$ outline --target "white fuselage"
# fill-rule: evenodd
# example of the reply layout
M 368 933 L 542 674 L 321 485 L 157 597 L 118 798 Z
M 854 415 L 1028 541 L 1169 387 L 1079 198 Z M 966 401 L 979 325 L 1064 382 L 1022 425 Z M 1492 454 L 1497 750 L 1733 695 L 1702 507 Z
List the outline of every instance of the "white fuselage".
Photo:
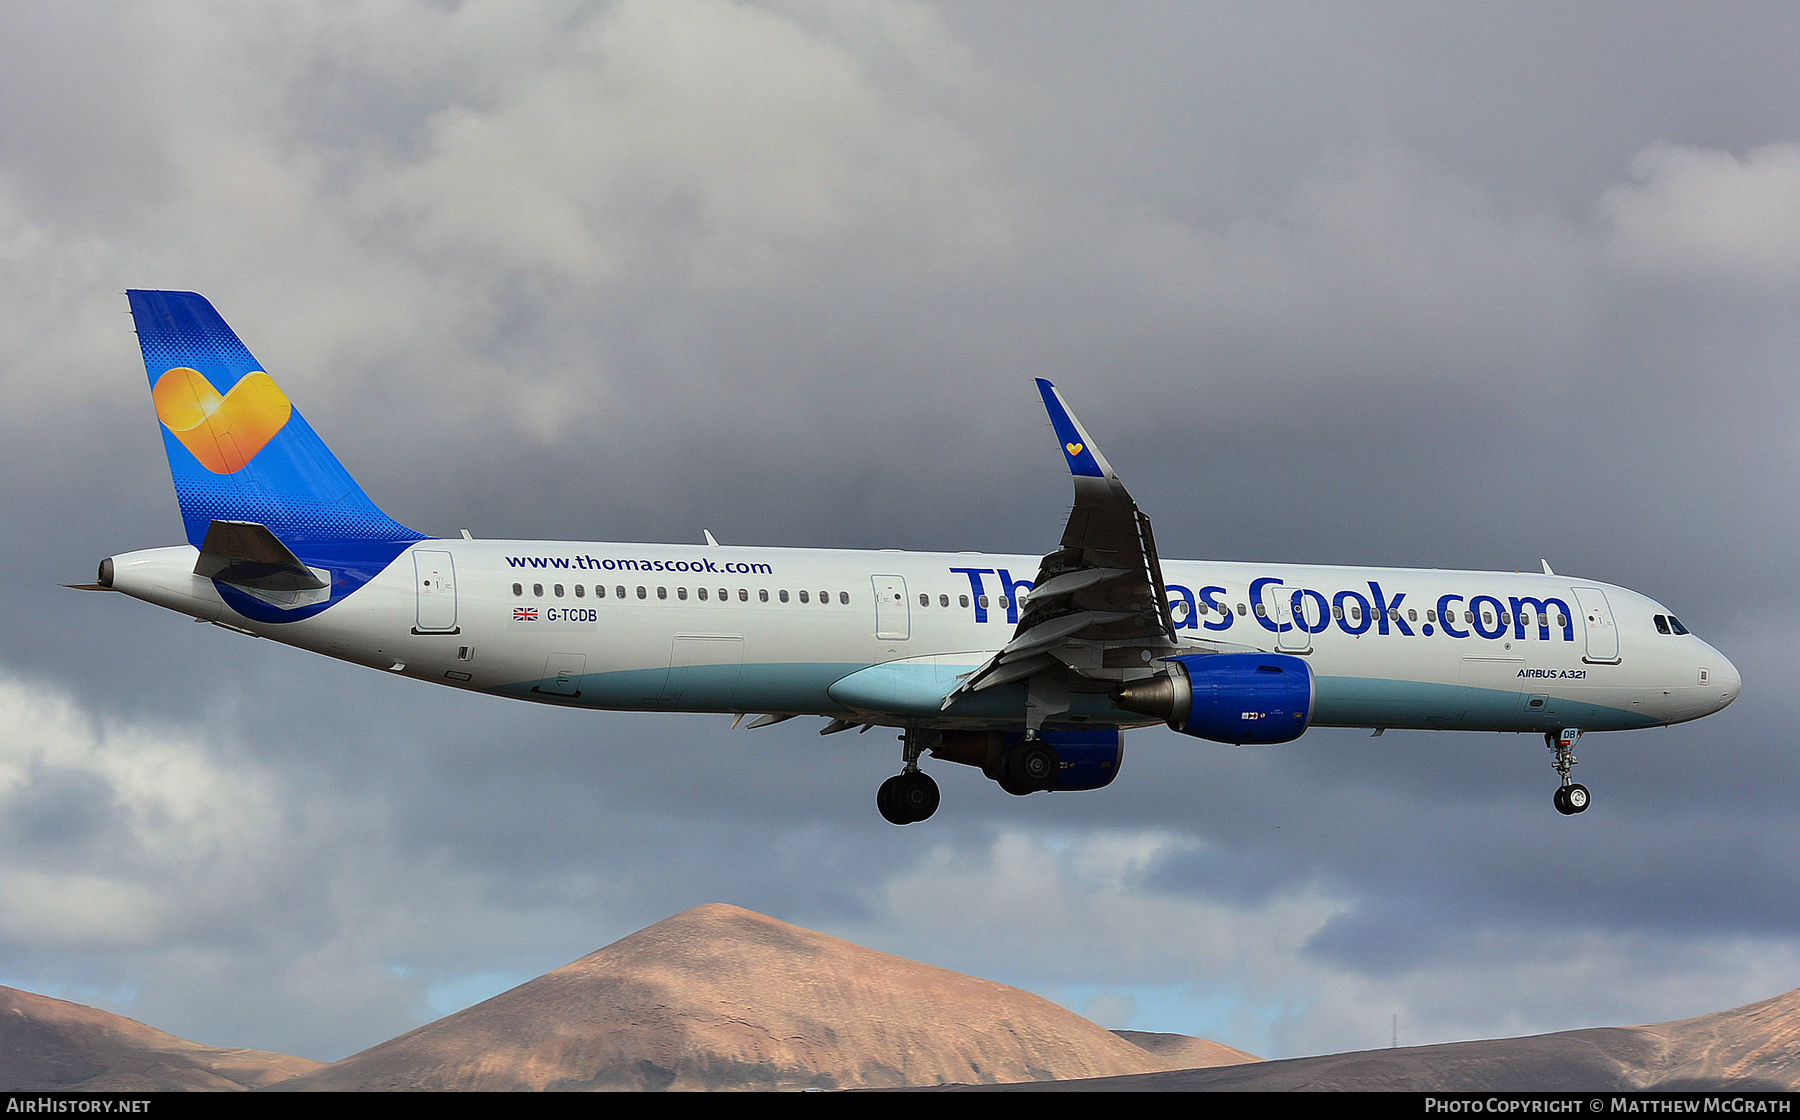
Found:
M 187 545 L 115 556 L 113 589 L 221 625 L 418 679 L 547 703 L 611 709 L 815 714 L 888 725 L 1017 726 L 1024 707 L 1023 685 L 997 687 L 941 711 L 943 697 L 1013 635 L 1039 558 L 972 554 L 451 539 L 419 541 L 353 594 L 308 618 L 274 623 L 249 619 L 228 606 L 211 580 L 193 574 L 197 550 Z M 1163 573 L 1179 635 L 1202 649 L 1235 648 L 1292 653 L 1307 660 L 1318 683 L 1313 725 L 1513 731 L 1612 730 L 1682 722 L 1715 712 L 1736 698 L 1741 683 L 1732 663 L 1698 637 L 1658 629 L 1667 608 L 1620 586 L 1548 574 L 1163 561 Z M 1155 722 L 1115 708 L 1098 693 L 1077 698 L 1069 722 L 1128 726 Z

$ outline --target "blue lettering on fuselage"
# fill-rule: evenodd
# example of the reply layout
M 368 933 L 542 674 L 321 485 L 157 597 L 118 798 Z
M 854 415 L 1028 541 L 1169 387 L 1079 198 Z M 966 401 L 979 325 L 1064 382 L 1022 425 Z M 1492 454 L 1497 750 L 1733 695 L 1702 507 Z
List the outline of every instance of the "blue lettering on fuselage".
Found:
M 1280 577 L 1264 576 L 1250 581 L 1244 594 L 1263 630 L 1277 634 L 1297 628 L 1309 634 L 1322 633 L 1335 624 L 1344 634 L 1410 637 L 1440 633 L 1455 639 L 1471 638 L 1525 640 L 1534 633 L 1539 640 L 1575 641 L 1574 613 L 1562 597 L 1475 595 L 1441 594 L 1418 631 L 1403 605 L 1409 592 L 1389 592 L 1376 580 L 1365 581 L 1366 591 L 1347 589 L 1328 592 L 1308 587 L 1292 588 Z M 1172 582 L 1164 586 L 1177 629 L 1225 631 L 1235 620 L 1228 587 L 1210 584 L 1197 590 Z M 1015 627 L 1022 612 L 1019 599 L 1034 587 L 1031 580 L 1015 578 L 1007 568 L 950 567 L 951 574 L 967 577 L 975 622 L 1000 621 L 985 598 L 997 593 L 1005 607 L 1004 620 Z M 1291 622 L 1272 617 L 1263 597 L 1271 586 L 1291 605 Z M 991 590 L 985 578 L 995 576 L 999 588 Z

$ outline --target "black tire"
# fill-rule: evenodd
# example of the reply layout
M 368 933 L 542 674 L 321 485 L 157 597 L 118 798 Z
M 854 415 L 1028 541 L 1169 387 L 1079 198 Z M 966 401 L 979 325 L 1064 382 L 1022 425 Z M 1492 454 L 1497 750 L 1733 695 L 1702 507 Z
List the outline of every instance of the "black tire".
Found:
M 1033 787 L 1020 785 L 1008 775 L 994 780 L 1004 791 L 1013 796 L 1027 796 L 1038 791 Z
M 1033 740 L 1022 743 L 1016 750 L 1010 760 L 1008 776 L 1014 785 L 1027 791 L 1048 790 L 1054 788 L 1060 773 L 1060 761 L 1054 749 L 1042 741 Z
M 920 822 L 930 818 L 940 806 L 940 792 L 937 783 L 928 775 L 918 770 L 909 774 L 899 775 L 900 780 L 894 794 L 895 801 L 910 823 Z
M 907 816 L 899 795 L 899 787 L 902 780 L 902 775 L 895 775 L 885 780 L 878 789 L 877 806 L 881 816 L 891 824 L 900 825 L 911 823 L 911 818 Z
M 1586 811 L 1591 802 L 1591 796 L 1589 790 L 1583 785 L 1576 783 L 1564 788 L 1564 804 L 1568 805 L 1567 813 L 1576 814 Z
M 1565 816 L 1571 814 L 1575 811 L 1570 807 L 1566 798 L 1567 791 L 1566 787 L 1560 787 L 1553 793 L 1553 804 L 1557 811 Z

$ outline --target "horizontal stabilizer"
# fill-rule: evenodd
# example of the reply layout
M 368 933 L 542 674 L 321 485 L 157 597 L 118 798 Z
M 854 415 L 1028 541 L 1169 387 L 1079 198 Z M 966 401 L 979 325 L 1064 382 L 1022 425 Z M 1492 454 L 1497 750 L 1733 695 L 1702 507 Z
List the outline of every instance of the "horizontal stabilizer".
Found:
M 306 565 L 263 524 L 252 522 L 212 520 L 194 568 L 195 574 L 239 587 L 267 592 L 315 591 L 329 587 L 329 580 Z

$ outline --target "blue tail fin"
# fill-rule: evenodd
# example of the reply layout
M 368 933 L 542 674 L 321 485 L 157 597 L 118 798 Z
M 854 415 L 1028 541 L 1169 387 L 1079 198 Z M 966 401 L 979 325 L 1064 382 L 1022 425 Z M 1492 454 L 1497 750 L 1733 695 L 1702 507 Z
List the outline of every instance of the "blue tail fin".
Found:
M 200 548 L 214 520 L 260 523 L 300 556 L 338 551 L 341 546 L 379 542 L 409 543 L 426 537 L 396 522 L 375 505 L 206 299 L 194 293 L 132 290 L 128 293 L 188 539 Z

